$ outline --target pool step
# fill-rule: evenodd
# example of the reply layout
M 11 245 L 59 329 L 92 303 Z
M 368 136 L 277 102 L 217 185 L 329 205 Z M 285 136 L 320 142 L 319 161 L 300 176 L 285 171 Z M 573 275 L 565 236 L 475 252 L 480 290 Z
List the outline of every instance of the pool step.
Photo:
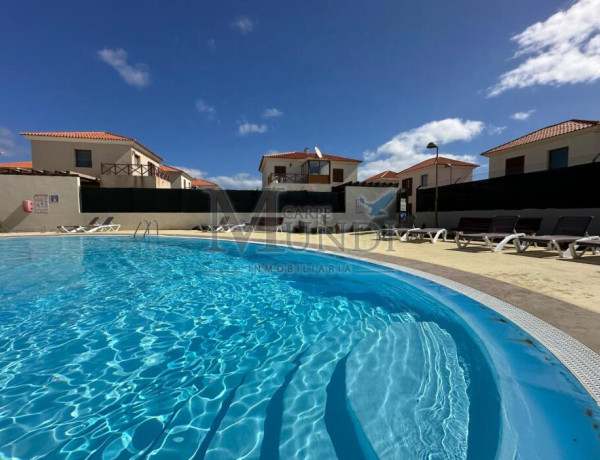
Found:
M 455 343 L 451 336 L 434 323 L 425 322 L 421 323 L 395 323 L 368 336 L 353 348 L 346 362 L 346 375 L 347 395 L 350 406 L 371 446 L 379 458 L 466 458 L 469 416 L 469 402 L 465 377 L 459 362 Z

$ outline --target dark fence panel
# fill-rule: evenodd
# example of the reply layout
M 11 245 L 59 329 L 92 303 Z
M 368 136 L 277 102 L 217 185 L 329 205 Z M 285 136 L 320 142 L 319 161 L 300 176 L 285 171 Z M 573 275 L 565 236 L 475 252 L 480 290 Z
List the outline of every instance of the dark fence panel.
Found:
M 487 210 L 506 209 L 510 210 L 527 209 L 543 209 L 554 208 L 558 209 L 591 208 L 600 207 L 600 162 L 554 170 L 530 173 L 439 187 L 438 211 L 449 211 Z M 434 212 L 435 188 L 429 188 L 417 191 L 417 212 Z
M 180 189 L 147 189 L 125 188 L 81 188 L 81 211 L 89 213 L 168 213 L 206 213 L 211 212 L 212 191 Z M 278 212 L 288 207 L 299 208 L 328 208 L 333 212 L 341 213 L 345 212 L 345 191 L 339 191 L 327 193 L 317 192 L 271 192 L 240 190 L 228 190 L 215 193 L 225 193 L 235 212 L 248 213 L 255 211 L 257 206 L 263 198 L 263 193 L 267 194 L 267 199 L 276 199 Z

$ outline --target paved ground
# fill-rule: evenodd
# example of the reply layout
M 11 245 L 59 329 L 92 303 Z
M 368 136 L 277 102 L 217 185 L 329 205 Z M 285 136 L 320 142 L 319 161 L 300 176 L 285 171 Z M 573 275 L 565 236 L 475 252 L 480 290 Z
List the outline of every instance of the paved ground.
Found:
M 592 256 L 576 261 L 559 259 L 552 253 L 540 250 L 518 256 L 512 248 L 500 253 L 493 253 L 480 247 L 459 251 L 454 243 L 443 242 L 433 245 L 429 243 L 388 241 L 376 241 L 374 234 L 352 235 L 311 235 L 253 232 L 251 240 L 306 245 L 397 264 L 426 271 L 467 285 L 501 299 L 529 312 L 571 335 L 600 354 L 600 271 L 600 256 Z M 166 235 L 197 236 L 210 237 L 209 233 L 194 231 L 161 231 Z M 219 233 L 217 237 L 231 239 L 233 234 Z M 243 233 L 236 233 L 236 237 L 242 237 Z

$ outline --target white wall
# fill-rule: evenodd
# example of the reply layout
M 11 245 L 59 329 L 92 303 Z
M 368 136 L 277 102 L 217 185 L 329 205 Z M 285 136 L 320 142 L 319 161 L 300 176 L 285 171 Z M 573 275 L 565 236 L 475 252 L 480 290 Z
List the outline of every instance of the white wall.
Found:
M 116 175 L 106 174 L 101 176 L 100 185 L 103 188 L 151 188 L 168 189 L 172 188 L 172 183 L 157 176 L 123 175 Z
M 421 184 L 421 176 L 427 174 L 428 176 L 428 186 L 423 188 L 430 188 L 435 187 L 435 165 L 434 165 L 405 173 L 399 173 L 399 187 L 402 187 L 402 181 L 409 178 L 413 178 L 412 187 L 412 193 L 408 198 L 408 203 L 412 204 L 412 214 L 416 213 L 417 191 Z M 458 166 L 446 167 L 441 161 L 438 167 L 438 186 L 448 185 L 456 183 L 472 182 L 473 172 L 473 167 Z
M 140 155 L 141 165 L 152 163 L 158 167 L 158 162 L 150 158 L 142 152 L 135 149 L 127 142 L 121 143 L 113 141 L 95 141 L 75 139 L 67 140 L 33 139 L 31 143 L 33 169 L 52 171 L 63 171 L 68 170 L 96 177 L 101 177 L 101 163 L 133 164 L 133 154 Z M 75 150 L 92 150 L 92 168 L 87 168 L 76 167 L 75 156 Z
M 79 213 L 80 206 L 79 201 L 79 177 L 7 175 L 0 175 L 0 219 L 8 230 L 23 231 L 54 231 L 58 225 L 78 225 L 84 223 Z M 45 195 L 58 195 L 59 203 L 49 203 L 48 213 L 44 214 L 35 212 L 27 213 L 23 210 L 23 200 L 29 200 L 33 201 L 36 194 Z
M 600 128 L 593 128 L 582 132 L 577 132 L 555 137 L 550 139 L 495 153 L 489 155 L 489 178 L 505 176 L 505 164 L 506 160 L 515 157 L 524 156 L 524 173 L 547 170 L 548 168 L 549 156 L 549 151 L 560 148 L 569 147 L 568 162 L 569 166 L 579 165 L 592 162 L 594 158 L 600 151 Z
M 346 212 L 342 217 L 347 221 L 353 221 L 357 222 L 361 221 L 374 222 L 380 225 L 391 222 L 398 222 L 398 217 L 396 200 L 398 188 L 394 187 L 374 187 L 346 186 Z M 358 212 L 362 208 L 362 212 Z
M 265 157 L 263 161 L 262 180 L 262 187 L 272 189 L 272 187 L 277 185 L 285 187 L 288 190 L 311 190 L 306 188 L 297 188 L 298 185 L 310 185 L 308 184 L 269 184 L 268 181 L 269 175 L 275 172 L 275 166 L 282 166 L 286 168 L 286 174 L 302 174 L 301 166 L 308 160 L 295 160 L 276 158 L 271 158 Z M 312 185 L 322 185 L 314 191 L 329 191 L 332 185 L 338 185 L 342 183 L 358 181 L 357 171 L 358 163 L 348 162 L 331 161 L 330 166 L 330 180 L 333 180 L 333 169 L 343 169 L 344 173 L 344 177 L 343 182 L 339 183 L 325 184 L 309 184 Z

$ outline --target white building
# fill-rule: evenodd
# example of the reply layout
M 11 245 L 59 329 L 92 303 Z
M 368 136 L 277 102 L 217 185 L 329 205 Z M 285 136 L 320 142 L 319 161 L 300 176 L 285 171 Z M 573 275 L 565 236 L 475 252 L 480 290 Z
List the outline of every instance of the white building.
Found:
M 584 164 L 599 160 L 600 146 L 600 121 L 593 121 L 574 119 L 546 127 L 486 151 L 481 154 L 489 159 L 489 177 L 491 178 L 514 174 L 519 174 Z
M 299 190 L 330 192 L 332 187 L 343 183 L 358 181 L 357 168 L 361 161 L 356 159 L 340 157 L 335 155 L 323 154 L 321 158 L 316 153 L 307 151 L 301 152 L 289 152 L 275 153 L 263 155 L 258 169 L 262 174 L 262 189 Z
M 160 170 L 167 174 L 172 189 L 190 189 L 192 186 L 192 182 L 193 178 L 188 174 L 184 171 L 174 167 L 166 165 L 160 165 Z
M 430 188 L 435 186 L 436 178 L 436 158 L 433 157 L 410 167 L 398 173 L 400 187 L 407 190 L 407 210 L 408 214 L 412 214 L 416 212 L 417 192 L 418 188 Z M 479 166 L 478 164 L 470 163 L 440 156 L 438 159 L 437 173 L 438 177 L 438 186 L 448 185 L 458 183 L 472 181 L 473 177 L 473 170 Z
M 32 168 L 36 170 L 57 171 L 69 171 L 100 179 L 100 187 L 172 188 L 168 177 L 159 167 L 163 160 L 160 156 L 132 138 L 105 132 L 25 132 L 20 134 L 31 141 Z

